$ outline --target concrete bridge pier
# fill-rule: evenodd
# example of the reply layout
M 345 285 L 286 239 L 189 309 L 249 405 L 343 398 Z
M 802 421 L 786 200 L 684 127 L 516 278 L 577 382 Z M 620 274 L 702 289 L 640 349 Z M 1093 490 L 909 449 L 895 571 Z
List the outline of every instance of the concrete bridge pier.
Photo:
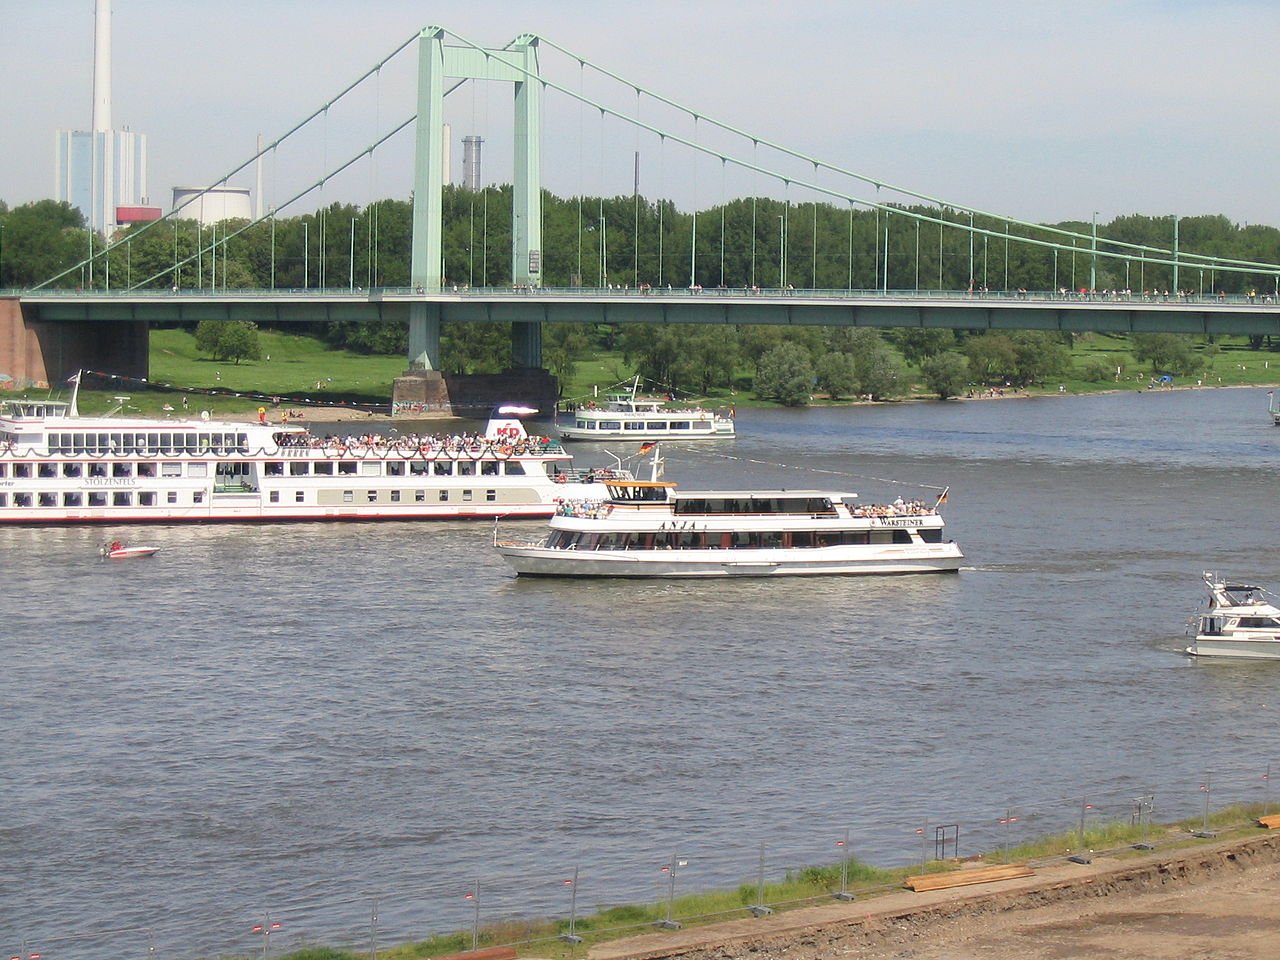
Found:
M 541 321 L 513 321 L 511 333 L 512 353 L 512 365 L 518 369 L 542 369 L 542 336 Z
M 59 389 L 65 386 L 67 379 L 81 369 L 103 370 L 142 379 L 149 376 L 149 324 L 144 320 L 46 322 L 34 319 L 34 309 L 26 308 L 20 298 L 0 298 L 0 372 L 10 379 L 0 379 L 0 389 L 24 390 L 30 387 Z

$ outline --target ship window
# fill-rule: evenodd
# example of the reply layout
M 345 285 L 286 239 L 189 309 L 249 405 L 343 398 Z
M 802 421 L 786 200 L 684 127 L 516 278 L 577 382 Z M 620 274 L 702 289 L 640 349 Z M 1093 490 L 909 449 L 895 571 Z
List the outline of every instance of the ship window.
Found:
M 78 454 L 85 452 L 85 434 L 83 433 L 77 432 L 72 434 L 73 440 L 73 451 Z
M 56 465 L 51 463 L 40 463 L 38 466 L 38 476 L 43 477 L 55 477 L 57 473 Z
M 156 468 L 156 464 L 152 463 L 138 463 L 136 467 L 137 476 L 142 477 L 153 478 L 157 476 Z
M 31 478 L 31 464 L 19 463 L 14 465 L 13 474 L 14 478 Z
M 27 493 L 14 493 L 14 507 L 31 507 L 31 495 Z
M 355 475 L 356 471 L 356 463 L 353 461 L 342 461 L 337 464 L 337 471 L 339 475 Z
M 462 492 L 462 498 L 464 502 L 470 502 L 472 499 L 473 491 L 469 489 L 464 489 Z
M 480 469 L 481 475 L 488 476 L 495 476 L 499 474 L 499 463 L 495 460 L 486 460 L 481 462 Z
M 52 507 L 57 506 L 57 494 L 50 492 L 43 492 L 38 495 L 39 499 L 39 506 L 44 507 Z
M 600 421 L 599 426 L 599 430 L 622 430 L 622 425 L 621 421 Z
M 193 494 L 193 504 L 203 504 L 205 496 L 205 491 L 195 491 Z
M 522 463 L 508 460 L 505 465 L 505 474 L 509 476 L 523 476 L 527 474 Z
M 72 493 L 65 493 L 63 497 L 63 506 L 68 507 L 78 507 L 82 505 L 82 494 L 77 492 Z
M 938 529 L 922 529 L 918 531 L 922 540 L 927 543 L 942 543 L 942 530 Z
M 310 464 L 306 462 L 298 462 L 294 461 L 289 463 L 289 472 L 290 476 L 305 476 L 309 474 L 310 470 Z
M 486 501 L 491 502 L 496 501 L 496 490 L 492 489 L 488 489 L 486 492 Z
M 415 491 L 415 502 L 420 503 L 425 502 L 426 496 L 426 491 L 419 489 Z
M 433 474 L 439 476 L 445 476 L 452 475 L 452 462 L 438 460 L 433 463 Z
M 147 447 L 150 452 L 154 452 L 158 450 L 159 444 L 159 433 L 146 433 L 147 441 Z M 216 446 L 220 436 L 215 435 L 214 437 Z
M 1271 618 L 1259 617 L 1241 617 L 1237 625 L 1242 628 L 1253 628 L 1272 629 L 1280 625 L 1277 621 Z
M 430 465 L 423 461 L 414 461 L 409 464 L 409 472 L 411 476 L 422 476 L 427 474 L 430 469 Z
M 439 502 L 447 502 L 449 499 L 449 490 L 439 490 Z
M 105 492 L 90 492 L 88 495 L 88 506 L 93 507 L 105 507 L 107 504 L 107 496 Z
M 301 504 L 305 502 L 305 496 L 303 491 L 297 491 L 295 494 L 295 502 Z
M 765 532 L 760 535 L 760 546 L 764 548 L 777 548 L 782 546 L 782 534 L 779 532 Z
M 132 494 L 124 491 L 118 491 L 112 494 L 112 502 L 114 506 L 132 506 Z
M 284 476 L 284 467 L 283 462 L 277 461 L 268 461 L 264 463 L 264 476 Z
M 669 426 L 673 430 L 684 430 L 686 431 L 690 429 L 691 425 L 689 421 L 672 421 Z
M 382 472 L 381 468 L 382 464 L 378 462 L 362 462 L 360 466 L 360 472 L 361 476 L 380 476 Z
M 648 421 L 643 425 L 650 430 L 668 430 L 668 423 L 665 421 Z
M 148 507 L 156 505 L 156 493 L 149 491 L 139 492 L 138 498 L 138 502 L 140 506 Z
M 692 429 L 696 431 L 700 430 L 707 431 L 712 430 L 712 424 L 708 421 L 694 421 L 692 424 Z
M 594 427 L 585 420 L 581 419 L 577 419 L 575 423 L 576 428 L 581 429 L 593 429 Z
M 814 534 L 810 531 L 798 531 L 791 534 L 791 546 L 798 548 L 807 548 L 814 546 Z
M 399 503 L 401 500 L 401 490 L 391 490 L 390 493 L 390 501 L 394 503 Z
M 178 495 L 176 491 L 168 491 L 166 498 L 166 502 L 172 505 L 176 505 L 178 501 Z
M 405 475 L 405 463 L 401 461 L 386 462 L 386 475 L 391 476 L 400 477 Z
M 7 494 L 0 491 L 0 508 L 4 508 L 7 507 Z
M 476 466 L 474 461 L 459 461 L 457 464 L 457 475 L 462 476 L 474 476 L 476 472 Z
M 367 503 L 376 503 L 378 500 L 377 490 L 367 490 Z
M 354 503 L 354 492 L 351 490 L 344 490 L 342 494 L 342 499 L 343 503 Z
M 203 463 L 194 463 L 187 466 L 187 476 L 190 478 L 203 478 L 207 477 L 207 464 Z M 167 471 L 164 475 L 168 475 Z
M 112 466 L 112 477 L 128 477 L 132 475 L 132 464 L 126 463 L 114 463 Z
M 8 473 L 8 464 L 0 464 L 0 478 L 6 477 Z
M 645 429 L 645 424 L 640 421 L 629 421 L 624 424 L 624 430 L 631 430 L 636 431 Z
M 274 503 L 280 503 L 280 496 L 279 491 L 274 490 L 269 492 L 269 502 Z
M 334 466 L 332 462 L 316 462 L 313 466 L 314 474 L 319 475 L 332 476 L 334 473 Z

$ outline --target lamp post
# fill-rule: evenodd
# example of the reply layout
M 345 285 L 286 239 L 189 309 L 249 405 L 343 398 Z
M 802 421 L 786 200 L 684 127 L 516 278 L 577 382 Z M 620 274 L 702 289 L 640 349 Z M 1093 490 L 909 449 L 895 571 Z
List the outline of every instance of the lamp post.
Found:
M 303 220 L 304 240 L 304 278 L 303 289 L 309 288 L 309 226 L 308 222 Z
M 780 253 L 779 258 L 780 262 L 779 285 L 779 289 L 785 288 L 785 247 L 786 243 L 785 234 L 785 219 L 784 215 L 778 215 L 780 230 Z
M 1093 211 L 1092 215 L 1091 232 L 1091 255 L 1090 278 L 1090 294 L 1092 295 L 1096 290 L 1096 266 L 1097 244 L 1097 221 L 1098 211 Z
M 601 228 L 600 258 L 601 262 L 601 287 L 608 287 L 607 258 L 607 221 L 603 215 L 599 217 L 599 221 Z
M 350 224 L 349 264 L 349 290 L 354 292 L 354 251 L 356 218 L 352 216 Z

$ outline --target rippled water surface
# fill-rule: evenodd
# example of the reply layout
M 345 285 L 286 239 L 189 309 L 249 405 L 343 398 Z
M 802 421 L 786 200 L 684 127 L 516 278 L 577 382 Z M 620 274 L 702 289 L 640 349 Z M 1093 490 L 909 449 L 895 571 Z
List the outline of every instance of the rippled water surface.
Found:
M 579 866 L 582 905 L 657 897 L 658 868 L 674 850 L 692 860 L 682 884 L 734 883 L 754 876 L 761 841 L 771 844 L 770 866 L 830 858 L 830 838 L 848 827 L 867 859 L 899 863 L 920 852 L 913 825 L 967 817 L 980 839 L 1003 807 L 1144 783 L 1192 785 L 1165 805 L 1194 809 L 1201 770 L 1265 765 L 1279 713 L 1277 664 L 1197 664 L 1182 655 L 1184 622 L 1201 598 L 1200 571 L 1213 568 L 1280 587 L 1275 504 L 1280 443 L 1261 390 L 1221 390 L 826 410 L 740 412 L 738 441 L 666 451 L 669 477 L 688 487 L 851 488 L 874 500 L 910 491 L 867 478 L 951 485 L 947 528 L 969 557 L 959 576 L 708 582 L 517 581 L 491 551 L 487 523 L 165 527 L 135 535 L 163 546 L 152 560 L 104 564 L 95 551 L 110 530 L 1 529 L 0 726 L 0 949 L 39 948 L 49 959 L 138 957 L 150 942 L 174 957 L 256 950 L 249 926 L 270 910 L 286 940 L 368 944 L 372 897 L 379 897 L 378 934 L 383 943 L 471 922 L 463 896 L 478 880 L 486 916 L 564 909 L 562 879 Z M 583 446 L 579 460 L 604 462 L 602 449 Z

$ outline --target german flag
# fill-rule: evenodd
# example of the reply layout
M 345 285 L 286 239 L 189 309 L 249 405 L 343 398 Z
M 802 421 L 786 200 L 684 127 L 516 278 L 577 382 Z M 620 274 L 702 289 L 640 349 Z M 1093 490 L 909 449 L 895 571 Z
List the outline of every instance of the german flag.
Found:
M 656 444 L 653 442 L 645 442 L 639 449 L 637 453 L 638 456 L 642 456 L 647 454 L 653 450 Z

